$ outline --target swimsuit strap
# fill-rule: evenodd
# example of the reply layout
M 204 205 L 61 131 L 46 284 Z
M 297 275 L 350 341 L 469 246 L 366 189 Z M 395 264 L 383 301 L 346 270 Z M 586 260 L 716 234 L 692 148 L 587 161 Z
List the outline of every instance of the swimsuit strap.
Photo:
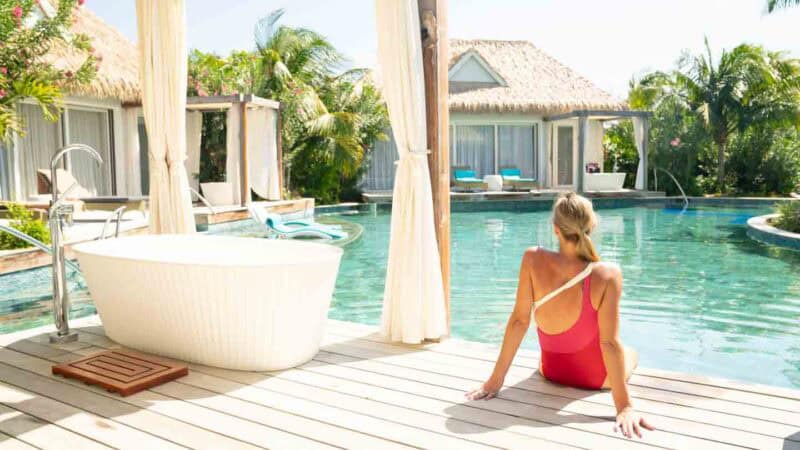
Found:
M 560 287 L 556 289 L 537 301 L 534 300 L 534 310 L 541 306 L 565 290 L 570 288 L 577 284 L 590 275 L 593 269 L 594 263 L 590 262 L 583 271 L 579 273 Z

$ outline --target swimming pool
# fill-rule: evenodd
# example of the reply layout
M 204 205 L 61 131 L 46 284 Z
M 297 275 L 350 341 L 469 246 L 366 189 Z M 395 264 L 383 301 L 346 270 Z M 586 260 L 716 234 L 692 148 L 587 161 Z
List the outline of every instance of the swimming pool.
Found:
M 595 237 L 602 258 L 622 265 L 625 283 L 621 312 L 623 341 L 639 350 L 643 366 L 718 376 L 780 386 L 800 387 L 800 253 L 767 246 L 747 238 L 745 223 L 748 217 L 769 212 L 762 209 L 699 208 L 685 211 L 650 206 L 599 210 L 600 226 Z M 520 255 L 530 245 L 556 248 L 549 212 L 460 212 L 452 214 L 452 330 L 455 337 L 497 344 L 502 340 L 505 323 L 513 306 Z M 372 324 L 379 324 L 389 236 L 389 213 L 377 212 L 342 216 L 363 228 L 362 236 L 346 248 L 329 317 Z M 48 322 L 49 318 L 49 270 L 38 269 L 0 278 L 0 315 L 6 315 L 0 323 L 0 333 Z M 72 276 L 73 318 L 95 312 L 79 275 Z M 258 234 L 258 229 L 244 223 L 228 232 L 246 235 Z M 537 348 L 535 333 L 530 333 L 523 346 Z
M 634 207 L 599 210 L 600 225 L 595 237 L 602 258 L 622 265 L 625 285 L 621 307 L 623 342 L 638 348 L 642 366 L 730 378 L 774 385 L 800 387 L 800 253 L 766 246 L 747 238 L 745 223 L 748 217 L 766 213 L 759 209 L 691 209 L 682 214 L 676 209 Z M 549 211 L 535 212 L 490 212 L 456 213 L 452 214 L 452 333 L 460 338 L 497 344 L 502 341 L 505 324 L 514 303 L 519 261 L 524 249 L 535 244 L 555 250 L 558 243 L 552 232 Z M 391 216 L 381 213 L 349 217 L 364 227 L 363 237 L 346 250 L 331 313 L 332 318 L 379 324 Z M 536 334 L 531 332 L 522 345 L 531 349 L 537 348 Z

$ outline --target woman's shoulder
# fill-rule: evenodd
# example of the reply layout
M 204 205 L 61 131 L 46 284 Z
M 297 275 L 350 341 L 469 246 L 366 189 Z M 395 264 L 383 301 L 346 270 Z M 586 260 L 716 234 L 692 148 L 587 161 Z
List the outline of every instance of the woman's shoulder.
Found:
M 622 271 L 620 267 L 617 263 L 605 261 L 602 261 L 594 263 L 592 274 L 600 280 L 611 280 L 616 278 L 621 277 Z

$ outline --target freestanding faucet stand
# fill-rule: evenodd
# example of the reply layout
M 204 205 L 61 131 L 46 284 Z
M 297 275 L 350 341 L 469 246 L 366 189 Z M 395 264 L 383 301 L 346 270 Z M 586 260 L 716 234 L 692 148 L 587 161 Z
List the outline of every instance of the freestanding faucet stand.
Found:
M 51 334 L 49 338 L 50 343 L 64 343 L 76 341 L 78 337 L 77 333 L 69 329 L 68 317 L 70 305 L 69 292 L 66 278 L 65 259 L 63 244 L 63 225 L 65 221 L 71 224 L 74 209 L 72 205 L 64 203 L 69 192 L 76 187 L 77 183 L 69 187 L 59 199 L 58 193 L 57 170 L 60 160 L 68 153 L 74 150 L 80 150 L 89 153 L 101 165 L 102 159 L 98 152 L 89 146 L 81 144 L 72 144 L 62 149 L 53 156 L 50 163 L 51 175 L 51 200 L 48 220 L 52 244 L 52 269 L 53 307 L 54 321 L 57 329 L 56 333 Z

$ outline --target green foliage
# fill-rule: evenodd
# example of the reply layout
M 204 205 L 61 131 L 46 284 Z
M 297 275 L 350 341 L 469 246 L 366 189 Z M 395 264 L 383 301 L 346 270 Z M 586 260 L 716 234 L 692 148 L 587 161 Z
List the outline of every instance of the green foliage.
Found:
M 10 226 L 46 244 L 50 242 L 50 233 L 44 221 L 34 218 L 33 212 L 21 205 L 16 203 L 6 203 L 11 221 Z M 31 246 L 28 242 L 13 236 L 7 233 L 0 231 L 0 250 L 4 250 L 26 248 Z
M 788 8 L 794 6 L 800 6 L 800 0 L 767 0 L 767 10 L 770 14 L 780 9 Z
M 42 12 L 37 0 L 0 0 L 0 56 L 0 139 L 8 139 L 12 133 L 24 134 L 25 128 L 15 106 L 23 99 L 32 99 L 38 103 L 45 118 L 56 121 L 61 106 L 62 89 L 90 82 L 95 77 L 100 57 L 95 54 L 87 35 L 68 32 L 75 10 L 84 2 L 77 0 L 60 0 L 54 10 L 49 15 Z M 55 67 L 47 57 L 55 48 L 64 53 L 72 51 L 85 55 L 82 63 L 72 70 L 63 70 Z
M 208 182 L 221 182 L 225 181 L 226 158 L 227 149 L 226 144 L 226 121 L 227 117 L 224 112 L 204 112 L 202 119 L 202 126 L 201 159 L 200 166 L 199 181 L 203 183 Z
M 256 50 L 252 52 L 236 51 L 225 57 L 193 51 L 189 59 L 189 95 L 223 95 L 237 93 L 250 93 L 281 102 L 282 138 L 285 165 L 290 168 L 289 189 L 301 195 L 314 197 L 321 203 L 331 203 L 357 195 L 356 183 L 364 168 L 365 154 L 377 139 L 387 139 L 383 131 L 389 126 L 387 111 L 379 93 L 366 70 L 358 69 L 337 73 L 344 58 L 323 36 L 311 30 L 278 25 L 284 10 L 277 10 L 259 21 L 255 31 Z M 224 173 L 224 149 L 217 147 L 217 140 L 224 146 L 224 122 L 213 124 L 204 119 L 204 136 L 203 153 L 214 152 L 201 163 L 201 182 Z M 206 168 L 206 164 L 216 164 L 218 169 Z
M 768 51 L 761 47 L 743 44 L 730 51 L 724 51 L 718 60 L 713 58 L 706 42 L 707 53 L 703 55 L 684 55 L 676 71 L 651 73 L 632 83 L 628 100 L 633 108 L 653 110 L 650 137 L 650 165 L 671 171 L 690 195 L 717 192 L 741 194 L 786 194 L 797 179 L 797 168 L 799 163 L 797 126 L 800 121 L 800 62 L 781 53 Z M 658 188 L 673 194 L 678 190 L 668 182 L 659 184 Z
M 795 233 L 800 233 L 800 201 L 790 201 L 779 204 L 777 208 L 778 217 L 771 222 L 771 225 L 784 230 Z
M 636 173 L 638 169 L 639 158 L 637 149 L 634 142 L 633 127 L 631 121 L 624 121 L 606 130 L 603 143 L 606 154 L 604 160 L 604 172 L 626 172 L 626 178 L 624 184 L 624 188 L 633 188 L 635 184 Z

